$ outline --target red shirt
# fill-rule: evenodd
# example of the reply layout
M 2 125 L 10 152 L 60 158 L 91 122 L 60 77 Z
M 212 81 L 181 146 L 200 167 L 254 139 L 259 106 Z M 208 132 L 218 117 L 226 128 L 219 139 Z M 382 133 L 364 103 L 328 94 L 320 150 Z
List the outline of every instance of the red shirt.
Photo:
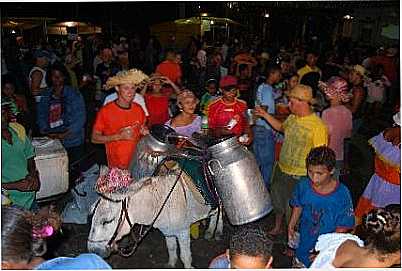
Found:
M 392 57 L 384 56 L 374 56 L 371 61 L 373 65 L 380 64 L 383 66 L 384 70 L 384 74 L 393 84 L 397 78 L 397 68 L 393 58 Z
M 145 93 L 144 98 L 148 112 L 149 112 L 148 121 L 148 126 L 150 127 L 153 125 L 158 124 L 162 124 L 166 123 L 169 119 L 168 107 L 169 103 L 169 97 L 165 95 L 158 96 L 150 94 L 146 94 Z
M 141 137 L 140 131 L 140 127 L 144 125 L 146 119 L 145 114 L 141 106 L 135 103 L 132 103 L 130 108 L 126 109 L 119 107 L 115 102 L 111 102 L 102 107 L 98 113 L 94 125 L 93 130 L 101 133 L 104 135 L 111 135 L 119 133 L 120 129 L 128 126 L 137 125 L 133 130 L 134 134 L 134 140 L 124 140 L 114 141 L 106 143 L 106 151 L 109 167 L 117 167 L 123 169 L 127 169 L 137 144 Z
M 169 78 L 173 83 L 177 84 L 179 79 L 182 77 L 182 73 L 180 65 L 178 63 L 166 60 L 167 61 L 164 61 L 157 66 L 156 71 L 158 73 Z
M 208 109 L 208 124 L 209 128 L 223 127 L 227 125 L 233 117 L 237 116 L 239 117 L 239 121 L 231 130 L 234 134 L 238 136 L 242 134 L 246 125 L 246 121 L 245 114 L 247 109 L 247 105 L 245 101 L 236 98 L 234 103 L 228 104 L 224 102 L 222 98 L 220 98 L 209 104 Z

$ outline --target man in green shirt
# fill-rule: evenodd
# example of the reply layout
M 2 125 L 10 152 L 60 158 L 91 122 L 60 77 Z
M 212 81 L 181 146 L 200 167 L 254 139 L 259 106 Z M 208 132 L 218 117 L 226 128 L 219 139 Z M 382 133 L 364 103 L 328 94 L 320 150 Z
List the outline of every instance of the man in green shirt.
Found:
M 19 207 L 29 210 L 34 202 L 36 193 L 40 188 L 39 175 L 35 165 L 34 156 L 35 156 L 33 147 L 28 137 L 26 136 L 24 127 L 17 123 L 10 123 L 10 107 L 6 104 L 2 104 L 2 123 L 1 121 L 2 133 L 1 135 L 2 139 L 2 176 L 1 174 L 2 191 L 5 190 L 13 204 Z

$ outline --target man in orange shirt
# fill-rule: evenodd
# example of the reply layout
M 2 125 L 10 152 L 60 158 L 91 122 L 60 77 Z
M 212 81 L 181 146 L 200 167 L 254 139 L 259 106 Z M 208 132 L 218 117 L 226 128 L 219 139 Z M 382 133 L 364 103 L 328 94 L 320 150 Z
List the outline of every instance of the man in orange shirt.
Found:
M 223 96 L 209 104 L 208 109 L 208 123 L 209 127 L 216 136 L 232 134 L 238 136 L 247 135 L 246 140 L 242 141 L 241 143 L 248 146 L 252 141 L 253 136 L 245 115 L 247 109 L 247 105 L 245 101 L 236 98 L 238 90 L 237 87 L 237 79 L 233 76 L 225 76 L 220 81 L 220 87 L 222 90 Z
M 160 74 L 160 75 L 168 77 L 172 82 L 180 86 L 181 86 L 181 82 L 182 72 L 180 65 L 176 62 L 176 53 L 173 51 L 168 51 L 166 55 L 166 60 L 159 64 L 156 69 L 156 73 Z
M 105 144 L 108 163 L 108 167 L 117 167 L 123 169 L 127 169 L 132 156 L 135 150 L 136 146 L 142 135 L 148 132 L 145 127 L 146 118 L 143 109 L 138 104 L 133 101 L 136 90 L 143 81 L 148 79 L 148 76 L 138 70 L 133 69 L 125 72 L 121 72 L 115 76 L 108 79 L 107 86 L 109 88 L 115 87 L 118 96 L 117 100 L 109 103 L 100 109 L 97 115 L 94 125 L 92 135 L 92 142 L 96 144 Z

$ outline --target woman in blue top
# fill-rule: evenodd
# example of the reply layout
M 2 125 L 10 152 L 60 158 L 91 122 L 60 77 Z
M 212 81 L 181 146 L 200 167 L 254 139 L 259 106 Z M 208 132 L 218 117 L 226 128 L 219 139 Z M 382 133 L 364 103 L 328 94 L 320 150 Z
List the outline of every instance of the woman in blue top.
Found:
M 44 92 L 38 107 L 37 123 L 39 127 L 40 133 L 54 139 L 60 139 L 68 154 L 70 163 L 71 163 L 83 156 L 84 150 L 84 139 L 86 116 L 85 106 L 83 97 L 79 91 L 66 84 L 68 80 L 68 74 L 65 67 L 59 63 L 52 66 L 47 74 L 47 80 L 50 87 Z
M 355 222 L 352 202 L 349 190 L 337 180 L 333 176 L 335 169 L 336 158 L 333 150 L 325 146 L 321 146 L 311 150 L 306 160 L 307 169 L 309 178 L 302 178 L 296 186 L 293 192 L 293 197 L 289 204 L 292 206 L 292 212 L 288 228 L 288 237 L 290 241 L 295 240 L 295 227 L 298 221 L 299 223 L 300 242 L 296 250 L 296 258 L 304 264 L 304 266 L 309 267 L 311 263 L 310 254 L 318 238 L 321 234 L 335 232 L 346 232 L 354 227 Z
M 46 261 L 40 257 L 46 253 L 46 246 L 44 240 L 40 238 L 33 238 L 33 226 L 27 219 L 28 213 L 16 208 L 3 206 L 1 212 L 1 251 L 2 255 L 1 269 L 27 269 L 50 270 L 59 270 L 96 269 L 112 269 L 102 258 L 95 254 L 82 254 L 74 258 L 60 257 Z

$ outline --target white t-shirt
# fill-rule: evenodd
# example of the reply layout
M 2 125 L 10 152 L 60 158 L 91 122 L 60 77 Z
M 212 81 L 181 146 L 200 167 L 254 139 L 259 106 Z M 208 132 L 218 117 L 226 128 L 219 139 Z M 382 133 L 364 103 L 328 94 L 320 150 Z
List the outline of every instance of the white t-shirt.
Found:
M 202 49 L 198 51 L 197 56 L 198 61 L 201 67 L 206 67 L 207 61 L 206 52 Z
M 136 93 L 133 101 L 141 106 L 145 114 L 145 116 L 149 116 L 148 110 L 147 110 L 146 106 L 145 101 L 142 95 L 138 93 Z M 116 92 L 113 93 L 107 96 L 106 97 L 104 101 L 103 105 L 105 105 L 117 99 L 118 97 Z

